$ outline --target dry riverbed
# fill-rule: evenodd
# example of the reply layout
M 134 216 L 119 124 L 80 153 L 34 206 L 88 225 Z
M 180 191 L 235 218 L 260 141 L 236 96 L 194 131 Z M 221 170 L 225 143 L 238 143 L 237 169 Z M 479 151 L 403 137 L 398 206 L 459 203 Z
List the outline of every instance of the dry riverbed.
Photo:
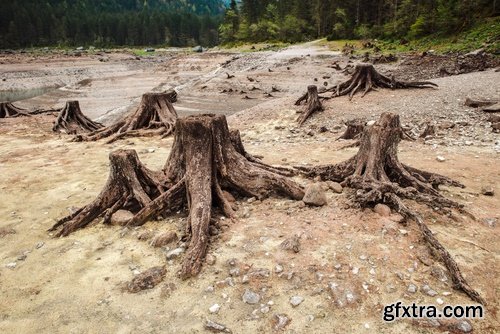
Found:
M 171 149 L 172 138 L 133 138 L 108 145 L 100 142 L 72 143 L 67 136 L 51 133 L 51 116 L 0 119 L 0 333 L 204 333 L 207 320 L 223 324 L 234 333 L 404 333 L 465 332 L 470 327 L 477 333 L 498 333 L 499 262 L 498 198 L 500 190 L 499 135 L 492 132 L 487 114 L 464 105 L 465 98 L 499 98 L 500 73 L 493 70 L 432 79 L 440 88 L 397 91 L 381 90 L 349 101 L 346 97 L 325 101 L 326 111 L 315 115 L 299 129 L 295 121 L 302 107 L 294 107 L 294 100 L 311 84 L 331 86 L 347 76 L 329 67 L 335 60 L 347 65 L 348 59 L 310 43 L 276 52 L 234 53 L 170 53 L 137 59 L 129 54 L 113 53 L 103 62 L 95 55 L 41 57 L 2 55 L 0 90 L 34 89 L 49 85 L 61 87 L 15 104 L 29 109 L 60 106 L 68 99 L 79 99 L 84 113 L 108 124 L 138 103 L 141 93 L 176 88 L 180 100 L 175 105 L 180 115 L 211 112 L 228 114 L 229 127 L 240 129 L 247 152 L 263 156 L 267 163 L 291 166 L 340 162 L 355 154 L 356 148 L 340 149 L 351 141 L 336 141 L 345 128 L 344 121 L 355 118 L 375 121 L 383 111 L 398 113 L 411 134 L 418 136 L 427 121 L 438 126 L 436 137 L 400 143 L 400 160 L 409 165 L 449 176 L 467 185 L 465 189 L 443 187 L 443 194 L 464 204 L 475 219 L 458 213 L 451 218 L 416 203 L 407 203 L 422 214 L 429 226 L 454 257 L 468 281 L 488 301 L 485 318 L 437 326 L 429 322 L 382 322 L 382 306 L 400 300 L 405 303 L 471 305 L 469 298 L 454 288 L 441 264 L 430 255 L 414 224 L 401 225 L 398 214 L 356 208 L 350 200 L 351 191 L 326 191 L 328 205 L 310 208 L 303 203 L 281 198 L 237 198 L 239 218 L 235 222 L 223 221 L 210 243 L 209 259 L 198 277 L 182 282 L 176 275 L 184 253 L 175 256 L 183 242 L 160 248 L 151 247 L 148 237 L 168 230 L 183 235 L 186 217 L 181 213 L 133 230 L 97 224 L 61 239 L 54 239 L 46 230 L 72 209 L 88 203 L 99 193 L 108 175 L 108 153 L 119 148 L 135 149 L 148 168 L 161 169 Z M 166 277 L 157 287 L 134 294 L 124 291 L 124 284 L 143 271 L 157 265 L 166 265 Z M 288 239 L 299 239 L 299 252 L 282 249 L 279 244 Z M 404 68 L 399 63 L 381 66 L 384 70 L 397 72 Z M 494 196 L 483 196 L 481 189 L 490 186 L 496 191 Z M 313 181 L 297 177 L 297 181 L 305 185 Z

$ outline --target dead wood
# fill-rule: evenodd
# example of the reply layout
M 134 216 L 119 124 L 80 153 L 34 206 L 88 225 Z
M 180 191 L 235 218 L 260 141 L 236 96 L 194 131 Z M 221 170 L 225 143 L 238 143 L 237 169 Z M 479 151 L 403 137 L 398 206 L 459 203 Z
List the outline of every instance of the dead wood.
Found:
M 356 65 L 354 72 L 349 80 L 343 82 L 327 90 L 333 92 L 333 96 L 339 96 L 348 95 L 350 99 L 358 92 L 362 90 L 362 97 L 370 91 L 379 88 L 401 89 L 410 88 L 428 88 L 429 86 L 433 86 L 437 87 L 437 84 L 428 81 L 418 82 L 412 82 L 398 81 L 393 77 L 390 78 L 377 72 L 372 64 L 361 63 L 361 64 Z
M 418 137 L 423 138 L 425 138 L 429 136 L 435 136 L 436 132 L 436 130 L 435 125 L 428 123 L 427 123 L 425 128 L 421 135 Z
M 352 139 L 356 139 L 360 137 L 364 129 L 366 124 L 365 120 L 361 119 L 354 119 L 347 121 L 345 124 L 347 127 L 346 131 L 337 139 L 343 139 L 347 140 Z
M 305 111 L 301 114 L 297 120 L 299 124 L 299 126 L 303 124 L 312 114 L 318 111 L 323 111 L 323 107 L 319 99 L 318 91 L 317 86 L 313 85 L 309 85 L 307 89 L 307 93 L 296 101 L 295 105 L 299 105 L 303 101 L 307 102 Z
M 438 190 L 439 185 L 454 186 L 464 188 L 462 184 L 447 177 L 418 169 L 402 164 L 397 157 L 397 148 L 402 136 L 402 129 L 398 114 L 384 113 L 374 125 L 366 127 L 361 137 L 360 148 L 355 156 L 345 161 L 335 165 L 326 165 L 309 168 L 305 167 L 296 167 L 310 177 L 318 176 L 322 179 L 340 182 L 344 185 L 355 190 L 354 200 L 362 206 L 372 206 L 377 203 L 386 203 L 407 218 L 415 221 L 425 241 L 440 257 L 449 271 L 456 288 L 462 290 L 473 300 L 483 304 L 486 303 L 477 292 L 470 287 L 463 277 L 456 263 L 449 253 L 440 243 L 424 223 L 421 217 L 403 204 L 402 198 L 414 200 L 432 207 L 447 210 L 451 208 L 462 209 L 462 205 L 441 195 Z
M 26 110 L 15 106 L 12 103 L 8 102 L 1 102 L 0 105 L 0 118 L 12 118 L 22 116 L 29 116 L 29 111 Z
M 175 122 L 178 116 L 176 111 L 171 102 L 177 100 L 177 94 L 173 91 L 164 93 L 147 93 L 142 96 L 141 102 L 136 111 L 125 118 L 112 125 L 105 127 L 85 135 L 79 135 L 74 138 L 74 141 L 94 141 L 109 137 L 106 143 L 111 143 L 122 138 L 134 136 L 154 136 L 159 135 L 164 137 L 174 132 Z
M 52 130 L 55 132 L 63 132 L 69 134 L 76 134 L 84 132 L 90 132 L 95 131 L 103 127 L 103 125 L 97 122 L 92 121 L 83 114 L 80 108 L 78 101 L 67 101 L 65 107 L 59 110 L 58 116 L 54 123 Z
M 489 106 L 493 105 L 499 102 L 500 101 L 494 100 L 477 100 L 469 98 L 466 98 L 466 100 L 464 104 L 467 106 L 475 108 Z
M 89 224 L 96 219 L 102 217 L 105 223 L 109 221 L 112 214 L 120 209 L 126 209 L 135 214 L 126 225 L 130 227 L 142 225 L 146 222 L 182 208 L 187 208 L 188 216 L 186 231 L 190 241 L 181 269 L 181 276 L 187 278 L 198 274 L 207 251 L 210 226 L 213 222 L 213 207 L 217 207 L 227 217 L 234 218 L 234 211 L 224 192 L 260 198 L 274 194 L 278 194 L 300 200 L 304 194 L 302 187 L 290 179 L 284 176 L 281 170 L 264 164 L 245 152 L 238 132 L 229 132 L 225 116 L 221 115 L 199 115 L 177 120 L 173 147 L 162 172 L 152 172 L 140 163 L 134 150 L 118 150 L 110 154 L 110 174 L 106 186 L 93 202 L 59 221 L 50 230 L 57 231 L 56 236 L 65 236 Z
M 162 266 L 156 266 L 158 267 L 153 267 L 145 271 L 134 277 L 132 281 L 127 284 L 126 289 L 131 293 L 136 293 L 146 289 L 152 289 L 163 280 L 166 274 L 166 268 Z

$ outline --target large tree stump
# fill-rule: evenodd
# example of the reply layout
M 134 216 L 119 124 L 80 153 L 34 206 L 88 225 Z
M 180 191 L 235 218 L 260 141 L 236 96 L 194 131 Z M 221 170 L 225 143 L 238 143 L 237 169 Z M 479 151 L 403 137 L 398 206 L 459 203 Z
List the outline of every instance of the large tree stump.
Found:
M 303 124 L 313 113 L 319 111 L 323 111 L 323 107 L 319 99 L 317 86 L 313 85 L 309 85 L 307 89 L 307 93 L 296 101 L 295 105 L 300 105 L 301 102 L 304 101 L 307 103 L 305 111 L 301 114 L 297 120 L 299 124 L 299 126 Z
M 0 118 L 11 118 L 21 116 L 29 116 L 29 112 L 27 110 L 14 106 L 12 103 L 8 102 L 1 102 L 0 105 Z
M 326 165 L 309 168 L 297 167 L 310 177 L 320 176 L 324 180 L 329 180 L 339 182 L 346 186 L 356 190 L 354 200 L 362 206 L 371 206 L 377 203 L 385 203 L 391 206 L 405 217 L 416 221 L 425 241 L 440 257 L 449 271 L 456 288 L 465 292 L 471 299 L 484 304 L 485 302 L 479 294 L 469 286 L 463 277 L 456 263 L 448 252 L 432 234 L 419 215 L 410 209 L 402 202 L 402 198 L 410 199 L 424 203 L 434 208 L 463 208 L 460 204 L 444 197 L 438 191 L 438 185 L 465 187 L 460 183 L 444 176 L 424 171 L 402 164 L 397 157 L 397 148 L 402 136 L 402 129 L 398 114 L 384 113 L 374 125 L 365 128 L 361 138 L 359 151 L 354 157 L 335 165 Z
M 100 129 L 85 135 L 80 135 L 75 137 L 74 141 L 95 141 L 104 138 L 109 138 L 106 143 L 110 143 L 125 137 L 138 136 L 153 136 L 157 135 L 166 136 L 172 133 L 174 129 L 175 122 L 178 116 L 176 111 L 172 104 L 178 98 L 174 90 L 166 93 L 147 93 L 143 95 L 140 104 L 134 113 L 112 125 Z
M 60 110 L 57 118 L 54 123 L 52 130 L 55 132 L 64 132 L 68 134 L 76 134 L 84 132 L 91 132 L 103 127 L 103 125 L 88 118 L 82 112 L 78 101 L 68 101 L 65 106 Z M 51 110 L 47 110 L 46 112 L 51 112 Z
M 134 150 L 118 150 L 110 154 L 111 170 L 107 184 L 98 197 L 91 203 L 57 222 L 50 230 L 57 230 L 56 236 L 65 236 L 76 230 L 84 227 L 99 217 L 104 217 L 104 223 L 108 222 L 112 214 L 120 209 L 126 209 L 134 213 L 134 217 L 128 222 L 126 226 L 139 226 L 152 219 L 186 207 L 189 213 L 186 230 L 191 239 L 181 269 L 181 276 L 187 278 L 198 274 L 207 251 L 209 240 L 209 228 L 214 206 L 218 207 L 225 216 L 234 218 L 233 208 L 225 196 L 223 190 L 242 196 L 252 196 L 262 198 L 274 193 L 300 200 L 304 194 L 302 187 L 290 179 L 274 171 L 271 167 L 267 168 L 260 162 L 251 161 L 233 145 L 225 116 L 221 115 L 199 115 L 177 120 L 173 146 L 168 159 L 162 171 L 157 173 L 150 171 L 141 164 Z
M 390 78 L 377 72 L 372 64 L 362 63 L 356 65 L 354 72 L 350 79 L 328 89 L 324 92 L 333 91 L 333 97 L 348 95 L 350 100 L 357 92 L 362 91 L 362 98 L 370 91 L 380 87 L 381 88 L 399 89 L 410 88 L 428 88 L 429 86 L 433 86 L 437 87 L 437 84 L 428 81 L 418 82 L 413 82 L 397 81 L 393 76 Z

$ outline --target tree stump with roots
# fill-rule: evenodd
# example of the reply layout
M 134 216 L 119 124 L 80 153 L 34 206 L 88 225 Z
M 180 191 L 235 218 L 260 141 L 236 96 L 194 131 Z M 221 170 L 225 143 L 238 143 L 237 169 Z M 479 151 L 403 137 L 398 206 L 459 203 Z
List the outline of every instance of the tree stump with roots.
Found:
M 109 222 L 113 213 L 120 209 L 130 210 L 135 215 L 128 221 L 127 226 L 139 226 L 151 219 L 166 215 L 185 207 L 189 213 L 186 230 L 191 239 L 181 269 L 181 277 L 187 278 L 198 274 L 207 251 L 209 240 L 209 228 L 215 205 L 227 217 L 234 218 L 234 212 L 223 190 L 243 196 L 252 196 L 262 198 L 274 193 L 300 200 L 304 195 L 302 187 L 270 166 L 252 160 L 233 144 L 232 137 L 227 125 L 225 116 L 199 115 L 177 120 L 174 142 L 170 155 L 162 171 L 158 172 L 151 171 L 140 162 L 134 150 L 120 150 L 110 153 L 110 174 L 105 187 L 94 201 L 57 222 L 50 230 L 56 231 L 56 236 L 66 236 L 75 231 L 88 225 L 96 219 L 102 217 L 104 223 Z
M 372 64 L 361 63 L 355 66 L 355 70 L 350 79 L 339 84 L 327 90 L 328 91 L 333 91 L 333 96 L 339 96 L 348 95 L 350 100 L 358 91 L 362 91 L 362 98 L 370 91 L 380 87 L 381 88 L 399 89 L 410 88 L 427 88 L 431 86 L 437 87 L 437 84 L 427 81 L 419 82 L 417 81 L 413 82 L 397 81 L 393 76 L 390 78 L 377 72 Z
M 299 126 L 303 124 L 312 114 L 318 111 L 323 111 L 323 107 L 319 99 L 317 86 L 313 85 L 309 85 L 307 89 L 307 93 L 300 98 L 295 102 L 295 105 L 300 105 L 303 100 L 307 103 L 305 111 L 301 114 L 297 120 L 299 124 Z
M 27 110 L 14 106 L 12 103 L 8 102 L 1 102 L 0 105 L 0 118 L 12 118 L 22 116 L 29 116 L 29 112 Z
M 111 143 L 122 138 L 134 136 L 151 136 L 160 135 L 164 137 L 173 133 L 175 123 L 178 117 L 175 109 L 172 104 L 178 98 L 174 90 L 166 93 L 147 93 L 143 95 L 140 104 L 134 113 L 112 125 L 99 129 L 88 134 L 76 136 L 73 141 L 94 141 L 109 137 L 106 143 Z
M 461 209 L 462 205 L 445 197 L 438 192 L 439 185 L 454 186 L 464 188 L 462 184 L 447 177 L 411 167 L 401 163 L 397 155 L 397 148 L 402 136 L 402 129 L 398 114 L 384 113 L 374 125 L 366 127 L 361 137 L 359 151 L 354 157 L 335 165 L 328 165 L 313 167 L 296 167 L 308 176 L 313 177 L 319 176 L 324 180 L 336 181 L 355 190 L 354 200 L 362 206 L 371 206 L 377 203 L 386 203 L 406 218 L 416 221 L 423 238 L 431 249 L 438 255 L 450 272 L 455 288 L 462 290 L 473 300 L 483 304 L 485 303 L 481 296 L 473 289 L 469 285 L 463 277 L 456 262 L 431 232 L 419 215 L 404 204 L 402 198 L 409 199 L 426 204 L 434 208 L 440 208 L 446 210 L 453 208 Z
M 68 134 L 76 134 L 84 132 L 91 132 L 99 129 L 103 127 L 103 125 L 88 118 L 82 112 L 78 101 L 67 101 L 65 107 L 60 109 L 56 120 L 52 129 L 55 132 L 64 132 Z M 50 110 L 46 112 L 51 112 Z
M 343 139 L 347 140 L 352 139 L 356 139 L 360 137 L 366 125 L 366 121 L 362 119 L 353 119 L 348 121 L 344 124 L 348 127 L 345 131 L 338 139 Z

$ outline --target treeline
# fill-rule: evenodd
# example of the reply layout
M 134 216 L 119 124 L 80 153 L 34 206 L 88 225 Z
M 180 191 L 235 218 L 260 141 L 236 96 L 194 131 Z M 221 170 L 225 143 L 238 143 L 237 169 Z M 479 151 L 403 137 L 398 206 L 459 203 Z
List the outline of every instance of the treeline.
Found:
M 218 44 L 218 29 L 225 8 L 220 0 L 183 0 L 179 1 L 165 0 L 9 0 L 1 0 L 0 5 L 0 48 L 10 48 L 53 45 L 68 46 L 84 45 L 107 46 L 122 46 L 126 45 L 137 46 L 166 44 L 173 46 L 190 46 L 199 44 L 210 46 Z
M 249 41 L 254 42 L 278 40 L 288 42 L 296 42 L 319 37 L 329 37 L 329 39 L 372 38 L 397 39 L 413 39 L 436 33 L 447 35 L 464 30 L 485 17 L 498 15 L 497 0 L 327 0 L 245 0 L 237 1 L 231 0 L 231 4 L 225 14 L 224 21 L 220 28 L 220 37 L 223 44 L 239 41 Z

